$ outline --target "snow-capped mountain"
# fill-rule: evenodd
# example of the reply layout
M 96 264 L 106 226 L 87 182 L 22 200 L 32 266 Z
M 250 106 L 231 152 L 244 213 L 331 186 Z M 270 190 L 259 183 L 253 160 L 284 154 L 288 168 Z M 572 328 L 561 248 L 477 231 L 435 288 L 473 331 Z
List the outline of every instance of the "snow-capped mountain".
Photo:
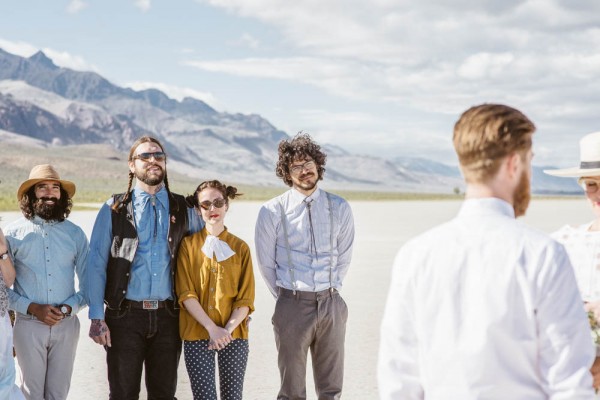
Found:
M 44 53 L 40 52 L 26 59 L 0 50 L 0 130 L 36 139 L 55 146 L 98 143 L 107 143 L 124 153 L 138 136 L 149 134 L 160 139 L 178 171 L 250 184 L 270 186 L 279 183 L 274 173 L 278 142 L 290 136 L 275 127 L 259 115 L 232 114 L 219 112 L 200 100 L 189 98 L 178 101 L 155 89 L 136 91 L 115 85 L 96 73 L 76 71 L 56 66 Z M 322 144 L 328 155 L 325 186 L 347 189 L 447 193 L 465 187 L 457 168 L 422 158 L 398 158 L 391 160 L 349 153 L 337 145 Z M 546 176 L 540 172 L 534 175 L 534 189 L 539 192 L 576 192 L 580 190 L 573 181 Z

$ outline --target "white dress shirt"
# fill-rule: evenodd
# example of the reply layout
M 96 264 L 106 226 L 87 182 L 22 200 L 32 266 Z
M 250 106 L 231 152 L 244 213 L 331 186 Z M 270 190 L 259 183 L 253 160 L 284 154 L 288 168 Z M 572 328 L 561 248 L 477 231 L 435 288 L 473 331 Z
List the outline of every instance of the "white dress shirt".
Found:
M 256 254 L 261 273 L 272 294 L 277 297 L 278 293 L 277 286 L 292 290 L 317 292 L 332 287 L 340 289 L 350 264 L 354 234 L 354 226 L 352 214 L 349 204 L 341 197 L 329 193 L 334 215 L 330 213 L 327 193 L 318 188 L 308 198 L 296 190 L 291 189 L 263 205 L 258 216 L 255 233 Z M 282 224 L 281 211 L 283 207 L 285 214 L 287 237 L 290 247 L 289 260 L 286 243 L 286 237 Z M 311 203 L 311 214 L 315 242 L 313 246 L 306 200 Z M 331 231 L 331 220 L 333 216 L 333 231 Z M 331 242 L 333 237 L 333 247 Z
M 390 289 L 381 329 L 378 377 L 381 399 L 426 399 L 431 400 L 506 399 L 592 399 L 594 395 L 590 370 L 595 354 L 588 322 L 567 255 L 563 247 L 548 236 L 515 220 L 512 205 L 495 198 L 466 200 L 456 218 L 417 237 L 401 248 L 395 260 Z

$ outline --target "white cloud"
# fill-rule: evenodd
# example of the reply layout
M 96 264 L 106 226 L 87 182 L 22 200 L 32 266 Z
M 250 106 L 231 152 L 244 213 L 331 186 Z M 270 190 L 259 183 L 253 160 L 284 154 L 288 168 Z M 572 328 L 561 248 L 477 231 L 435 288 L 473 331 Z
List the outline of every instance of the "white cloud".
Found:
M 151 6 L 151 0 L 135 0 L 134 3 L 135 6 L 140 9 L 144 13 L 150 10 Z
M 28 43 L 20 41 L 13 41 L 7 40 L 0 38 L 0 47 L 7 52 L 23 57 L 29 57 L 37 52 L 40 49 Z
M 241 37 L 233 44 L 235 44 L 247 47 L 252 49 L 256 49 L 260 47 L 260 42 L 259 40 L 248 33 L 243 33 Z
M 600 2 L 593 0 L 572 1 L 566 0 L 457 0 L 430 0 L 423 2 L 388 0 L 307 1 L 291 2 L 284 0 L 197 0 L 245 18 L 252 18 L 280 31 L 280 46 L 286 53 L 269 53 L 263 58 L 197 60 L 189 64 L 205 70 L 241 76 L 282 79 L 314 86 L 345 100 L 363 104 L 401 111 L 415 110 L 447 124 L 469 106 L 484 102 L 502 102 L 520 108 L 535 121 L 540 133 L 535 140 L 541 148 L 535 162 L 561 163 L 565 154 L 555 154 L 553 159 L 545 149 L 557 147 L 551 144 L 564 142 L 567 136 L 577 138 L 598 128 L 598 111 L 600 102 Z M 438 126 L 422 127 L 428 122 L 398 117 L 390 113 L 388 126 L 377 127 L 389 135 L 394 135 L 395 124 L 413 148 L 418 148 L 414 136 L 426 143 L 437 134 L 444 137 L 451 129 L 441 131 Z M 353 129 L 345 122 L 326 112 L 310 115 L 317 126 L 341 137 L 345 129 Z M 357 130 L 370 125 L 356 122 Z
M 70 54 L 70 53 L 49 48 L 42 48 L 41 50 L 58 66 L 83 71 L 92 71 L 99 72 L 98 68 L 92 64 L 86 61 L 83 57 Z M 40 48 L 30 43 L 19 41 L 11 41 L 0 38 L 0 48 L 1 48 L 10 53 L 24 57 L 29 57 L 38 52 Z
M 156 82 L 147 82 L 135 81 L 124 84 L 129 87 L 137 91 L 149 89 L 157 89 L 163 92 L 172 98 L 180 101 L 187 97 L 191 97 L 203 101 L 215 109 L 221 106 L 213 94 L 196 90 L 191 88 L 180 87 Z
M 87 7 L 88 4 L 81 0 L 71 0 L 67 6 L 66 11 L 70 14 L 75 14 L 77 13 L 86 7 Z
M 586 132 L 600 107 L 600 56 L 596 51 L 600 46 L 600 1 L 586 0 L 574 3 L 566 0 L 483 0 L 478 2 L 435 0 L 420 3 L 388 0 L 329 2 L 313 0 L 294 2 L 283 0 L 197 0 L 248 18 L 254 18 L 281 31 L 281 44 L 289 53 L 303 56 L 283 57 L 275 53 L 271 57 L 190 61 L 189 65 L 208 71 L 268 79 L 283 79 L 315 86 L 341 98 L 362 101 L 391 103 L 402 109 L 410 108 L 441 115 L 457 115 L 468 106 L 483 102 L 504 102 L 518 107 L 538 118 L 549 134 L 558 136 L 567 122 Z
M 71 54 L 67 52 L 55 50 L 50 48 L 43 48 L 42 51 L 57 65 L 63 67 L 81 71 L 89 71 L 100 72 L 99 68 L 92 64 L 86 61 L 83 57 Z

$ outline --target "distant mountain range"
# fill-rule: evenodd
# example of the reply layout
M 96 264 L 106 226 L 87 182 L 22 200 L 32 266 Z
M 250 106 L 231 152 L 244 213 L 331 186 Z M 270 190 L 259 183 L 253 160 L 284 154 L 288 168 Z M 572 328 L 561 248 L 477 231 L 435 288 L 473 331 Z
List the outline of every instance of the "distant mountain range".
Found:
M 194 176 L 212 177 L 249 184 L 271 186 L 279 183 L 274 174 L 278 142 L 290 136 L 259 115 L 230 114 L 218 112 L 202 101 L 188 97 L 178 102 L 157 89 L 137 91 L 115 85 L 96 73 L 76 71 L 56 66 L 42 51 L 28 58 L 13 55 L 0 49 L 0 130 L 37 139 L 55 146 L 89 144 L 109 144 L 118 150 L 125 152 L 139 135 L 150 134 L 160 139 L 173 162 L 170 167 Z M 458 168 L 423 158 L 398 157 L 390 160 L 371 156 L 352 154 L 337 145 L 322 144 L 328 155 L 324 187 L 363 190 L 450 193 L 465 188 Z M 537 193 L 580 193 L 574 180 L 551 177 L 542 173 L 542 168 L 534 167 L 533 189 Z

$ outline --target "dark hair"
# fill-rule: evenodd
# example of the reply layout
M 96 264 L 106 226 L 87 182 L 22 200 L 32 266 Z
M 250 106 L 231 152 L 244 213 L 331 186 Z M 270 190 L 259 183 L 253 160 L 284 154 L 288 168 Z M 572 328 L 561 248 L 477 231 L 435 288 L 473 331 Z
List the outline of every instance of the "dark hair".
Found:
M 290 165 L 295 161 L 305 160 L 309 158 L 315 161 L 317 166 L 318 180 L 322 180 L 325 172 L 326 154 L 322 152 L 320 146 L 312 140 L 311 136 L 307 133 L 299 132 L 296 136 L 289 140 L 283 140 L 279 143 L 278 152 L 279 158 L 275 169 L 276 175 L 284 181 L 288 186 L 292 187 L 292 180 L 290 174 Z
M 31 220 L 34 218 L 35 214 L 34 207 L 34 203 L 37 199 L 35 193 L 35 185 L 34 185 L 24 194 L 19 202 L 19 206 L 22 212 L 26 219 Z M 62 211 L 57 219 L 59 221 L 64 221 L 69 215 L 71 211 L 73 205 L 72 200 L 69 196 L 67 192 L 60 186 L 60 198 L 57 203 L 57 207 L 62 208 Z
M 154 143 L 160 147 L 164 153 L 164 146 L 160 143 L 158 139 L 150 136 L 142 136 L 135 141 L 131 146 L 128 158 L 128 162 L 134 161 L 135 151 L 140 144 L 147 143 Z M 133 180 L 135 176 L 133 172 L 130 171 L 128 177 L 129 177 L 127 189 L 124 196 L 120 202 L 119 201 L 115 202 L 111 208 L 115 211 L 118 211 L 122 204 L 126 203 L 130 196 L 131 189 Z M 164 177 L 163 181 L 170 198 L 170 191 L 167 176 L 167 171 L 165 165 Z
M 237 188 L 232 186 L 228 186 L 224 184 L 217 180 L 210 180 L 203 182 L 198 186 L 193 194 L 186 197 L 186 201 L 189 205 L 194 207 L 199 210 L 200 206 L 198 200 L 198 196 L 204 189 L 208 188 L 212 188 L 216 189 L 221 192 L 225 201 L 228 206 L 229 202 L 229 199 L 234 199 L 242 195 L 241 193 L 237 194 Z

